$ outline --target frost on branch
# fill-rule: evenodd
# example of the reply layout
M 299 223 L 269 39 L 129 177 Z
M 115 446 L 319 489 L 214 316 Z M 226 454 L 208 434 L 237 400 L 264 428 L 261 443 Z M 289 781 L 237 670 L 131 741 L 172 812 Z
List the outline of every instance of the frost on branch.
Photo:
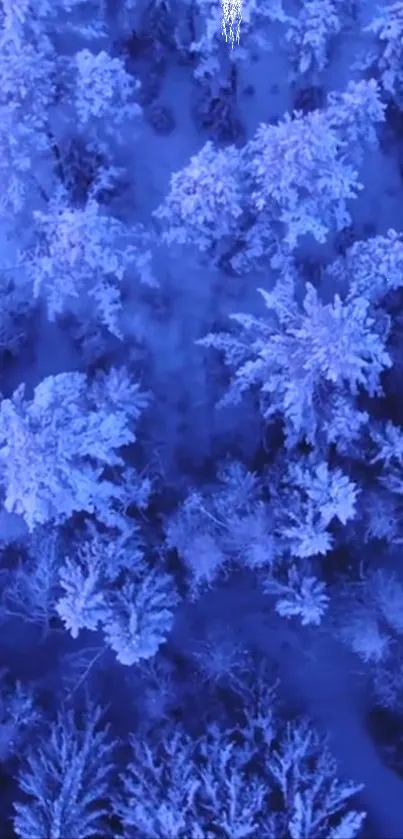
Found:
M 0 72 L 2 79 L 0 95 L 0 168 L 2 183 L 0 206 L 3 212 L 16 214 L 21 211 L 32 190 L 32 186 L 37 184 L 37 174 L 43 162 L 50 154 L 49 143 L 46 134 L 46 124 L 50 107 L 54 102 L 56 88 L 57 56 L 48 38 L 42 31 L 40 26 L 32 28 L 25 25 L 25 17 L 31 17 L 31 4 L 26 2 L 11 2 L 7 1 L 2 4 L 3 19 L 0 23 Z
M 359 502 L 359 508 L 358 512 L 363 541 L 366 545 L 373 540 L 383 540 L 388 544 L 399 544 L 402 540 L 402 534 L 400 524 L 402 518 L 401 513 L 401 503 L 399 497 L 392 494 L 385 488 L 376 483 L 372 487 L 362 492 Z M 373 514 L 376 509 L 376 515 Z
M 2 181 L 2 188 L 0 198 L 0 214 L 4 220 L 9 220 L 11 214 L 16 215 L 26 209 L 32 189 L 32 172 L 41 166 L 44 159 L 49 156 L 49 144 L 45 135 L 37 130 L 35 125 L 30 124 L 31 120 L 21 121 L 19 105 L 12 102 L 6 106 L 0 106 L 0 174 Z
M 223 729 L 210 724 L 199 739 L 192 739 L 180 725 L 160 727 L 140 737 L 132 737 L 133 758 L 122 778 L 122 791 L 114 807 L 124 827 L 125 839 L 138 833 L 149 839 L 203 839 L 208 835 L 222 836 L 228 839 L 273 839 L 290 836 L 294 839 L 338 839 L 346 828 L 350 839 L 357 836 L 366 814 L 350 809 L 350 799 L 361 789 L 361 785 L 339 781 L 336 764 L 325 743 L 306 720 L 299 720 L 283 730 L 273 715 L 271 705 L 264 707 L 260 717 L 255 702 L 246 702 L 243 720 L 236 730 Z
M 240 269 L 265 254 L 271 255 L 268 243 L 275 232 L 291 250 L 296 247 L 301 237 L 309 233 L 321 244 L 325 241 L 329 233 L 339 231 L 351 223 L 347 200 L 357 197 L 362 187 L 358 180 L 357 168 L 361 162 L 363 149 L 377 143 L 375 127 L 384 120 L 384 109 L 376 83 L 371 81 L 349 82 L 345 93 L 329 93 L 326 107 L 304 115 L 296 112 L 291 116 L 287 114 L 277 125 L 261 125 L 253 139 L 242 150 L 246 186 L 249 194 L 248 210 L 253 219 L 244 235 L 243 253 L 232 261 L 235 268 Z M 279 220 L 283 225 L 279 232 Z
M 297 307 L 289 290 L 290 308 L 288 313 L 282 298 L 282 279 L 271 294 L 260 290 L 269 313 L 266 320 L 246 315 L 230 315 L 239 325 L 238 335 L 211 334 L 197 343 L 207 347 L 212 347 L 223 353 L 226 364 L 233 372 L 232 385 L 223 403 L 238 401 L 245 392 L 252 389 L 260 395 L 261 412 L 266 420 L 279 416 L 285 421 L 287 436 L 290 444 L 305 438 L 313 442 L 325 415 L 325 428 L 329 421 L 326 412 L 332 404 L 330 395 L 356 395 L 363 389 L 372 396 L 381 393 L 380 376 L 383 370 L 391 366 L 391 360 L 385 348 L 388 326 L 384 324 L 383 332 L 369 312 L 369 302 L 359 297 L 343 302 L 336 294 L 333 303 L 322 304 L 315 288 L 308 283 L 302 310 Z
M 92 527 L 89 531 L 90 538 L 80 545 L 74 557 L 67 557 L 60 571 L 60 583 L 64 593 L 57 603 L 57 612 L 73 638 L 77 638 L 82 628 L 95 631 L 99 628 L 103 630 L 107 644 L 113 649 L 119 662 L 129 666 L 143 659 L 151 658 L 158 650 L 172 627 L 174 610 L 178 601 L 171 577 L 158 567 L 148 567 L 145 561 L 141 543 L 133 527 L 131 536 L 123 535 L 113 538 L 111 533 L 102 534 Z
M 329 402 L 322 414 L 323 428 L 323 434 L 328 444 L 333 446 L 342 455 L 360 461 L 362 457 L 360 446 L 370 418 L 368 413 L 358 409 L 354 395 L 341 391 L 329 395 Z
M 2 0 L 2 11 L 4 15 L 4 25 L 10 35 L 19 39 L 23 33 L 28 38 L 41 36 L 49 30 L 53 33 L 68 32 L 90 40 L 94 38 L 101 38 L 105 33 L 104 21 L 105 9 L 105 0 Z
M 17 566 L 8 572 L 2 595 L 0 609 L 3 617 L 16 617 L 27 623 L 32 623 L 42 628 L 45 637 L 50 630 L 52 620 L 56 615 L 56 604 L 59 591 L 59 570 L 61 562 L 60 540 L 58 532 L 55 528 L 37 527 L 31 535 L 28 547 L 28 556 L 20 555 Z
M 218 484 L 207 486 L 205 493 L 192 492 L 166 523 L 167 546 L 176 549 L 188 572 L 192 596 L 197 595 L 203 587 L 212 585 L 223 570 L 230 563 L 253 569 L 272 565 L 276 555 L 276 544 L 272 532 L 272 523 L 269 511 L 261 499 L 261 489 L 258 479 L 237 462 L 231 462 L 222 466 L 218 472 Z
M 379 79 L 383 89 L 395 102 L 398 107 L 402 105 L 403 97 L 403 3 L 399 0 L 398 2 L 378 7 L 378 13 L 364 30 L 373 36 L 374 43 L 372 48 L 364 59 L 359 62 L 360 69 L 370 69 Z
M 391 631 L 399 635 L 403 635 L 403 585 L 401 579 L 394 573 L 382 568 L 376 571 L 369 580 L 369 588 L 372 599 L 377 609 L 379 614 L 387 624 Z
M 267 804 L 269 789 L 262 779 L 246 769 L 253 755 L 253 750 L 231 741 L 231 734 L 212 725 L 199 741 L 193 740 L 179 728 L 155 733 L 158 739 L 150 738 L 144 742 L 132 737 L 133 760 L 123 777 L 123 793 L 116 809 L 126 829 L 125 838 L 131 835 L 127 829 L 132 827 L 147 839 L 184 839 L 190 837 L 201 839 L 213 828 L 215 835 L 253 839 L 257 832 L 268 839 L 274 839 L 274 831 L 266 832 L 271 819 Z
M 400 466 L 403 462 L 403 432 L 401 428 L 389 420 L 385 423 L 379 422 L 373 422 L 370 428 L 370 432 L 376 451 L 370 462 L 374 464 L 380 462 L 389 470 Z
M 361 161 L 363 147 L 376 141 L 375 126 L 385 118 L 376 83 L 368 82 L 350 83 L 343 94 L 329 94 L 327 107 L 304 115 L 300 113 L 288 114 L 275 125 L 261 124 L 254 137 L 241 150 L 231 147 L 224 150 L 216 149 L 209 142 L 185 169 L 173 176 L 169 194 L 154 215 L 162 224 L 164 242 L 191 245 L 217 259 L 225 254 L 236 271 L 250 270 L 279 256 L 279 250 L 293 250 L 307 233 L 323 244 L 331 232 L 338 232 L 351 223 L 348 200 L 356 198 L 362 188 L 358 178 L 357 164 Z
M 7 37 L 17 42 L 25 39 L 30 36 L 37 38 L 43 34 L 44 26 L 44 22 L 51 16 L 52 10 L 56 6 L 63 7 L 63 3 L 54 4 L 47 0 L 38 0 L 35 4 L 30 0 L 2 0 L 2 18 L 1 22 Z
M 109 532 L 102 533 L 93 525 L 87 524 L 87 538 L 80 542 L 73 556 L 65 556 L 59 572 L 60 585 L 63 592 L 57 603 L 57 612 L 73 638 L 77 638 L 82 629 L 96 630 L 108 614 L 105 598 L 112 583 L 117 581 L 122 572 L 129 569 L 135 570 L 138 564 L 142 562 L 142 553 L 134 525 L 130 537 L 121 535 L 112 539 Z
M 362 162 L 364 149 L 375 149 L 378 145 L 377 127 L 385 120 L 385 105 L 381 100 L 381 93 L 378 83 L 373 79 L 349 82 L 344 92 L 329 92 L 327 99 L 326 113 L 330 128 L 336 132 L 345 147 L 348 158 L 353 165 L 360 166 Z
M 299 562 L 299 566 L 293 565 L 287 569 L 287 573 L 285 581 L 273 578 L 263 579 L 262 587 L 266 594 L 276 596 L 275 610 L 279 615 L 288 619 L 295 617 L 300 618 L 302 626 L 315 625 L 320 625 L 322 618 L 328 607 L 330 599 L 326 591 L 326 586 L 322 581 L 311 575 L 305 573 Z
M 119 662 L 129 666 L 143 659 L 148 659 L 155 655 L 172 628 L 174 616 L 174 609 L 178 602 L 171 577 L 157 569 L 149 569 L 144 562 L 143 568 L 137 569 L 138 573 L 123 586 L 109 594 L 107 600 L 107 614 L 103 625 L 106 641 L 114 651 Z
M 239 151 L 233 146 L 223 150 L 216 150 L 212 143 L 208 142 L 183 170 L 172 175 L 169 194 L 162 205 L 155 211 L 154 216 L 161 225 L 163 242 L 170 244 L 195 246 L 201 251 L 213 256 L 222 241 L 230 240 L 236 235 L 242 213 L 242 189 L 239 177 L 241 163 Z
M 110 57 L 104 50 L 94 55 L 87 48 L 76 53 L 75 57 L 76 73 L 74 93 L 74 104 L 81 129 L 85 129 L 87 136 L 89 132 L 95 142 L 98 142 L 100 133 L 104 131 L 112 137 L 119 137 L 119 129 L 126 120 L 141 117 L 142 110 L 139 104 L 134 101 L 139 85 L 125 69 L 123 59 Z
M 125 839 L 137 832 L 147 839 L 164 839 L 168 836 L 177 839 L 184 836 L 192 821 L 189 811 L 198 785 L 193 758 L 194 746 L 189 736 L 179 729 L 171 732 L 162 732 L 162 736 L 154 743 L 143 742 L 139 737 L 131 737 L 133 759 L 122 778 L 122 792 L 115 804 L 115 809 L 124 827 Z
M 56 90 L 57 66 L 57 56 L 47 39 L 41 39 L 38 45 L 26 39 L 15 38 L 6 27 L 0 33 L 0 68 L 2 80 L 2 85 L 0 93 L 0 101 L 2 106 L 11 104 L 19 106 L 16 112 L 20 121 L 39 130 L 45 130 L 46 120 L 50 106 L 54 103 Z
M 333 547 L 334 538 L 328 527 L 337 520 L 343 525 L 356 516 L 356 500 L 358 496 L 357 486 L 338 468 L 330 469 L 326 462 L 311 454 L 296 461 L 289 458 L 285 464 L 281 458 L 279 464 L 278 480 L 274 485 L 271 481 L 271 488 L 276 500 L 276 528 L 279 534 L 279 550 L 285 557 L 294 556 L 302 559 L 317 555 L 326 555 Z
M 43 296 L 47 303 L 49 319 L 53 319 L 69 310 L 91 318 L 96 317 L 113 334 L 120 338 L 119 318 L 122 306 L 120 287 L 129 271 L 133 270 L 143 279 L 148 280 L 147 268 L 152 257 L 146 247 L 146 233 L 140 225 L 129 228 L 115 218 L 105 214 L 94 199 L 90 199 L 83 208 L 70 208 L 62 194 L 58 194 L 45 211 L 34 211 L 34 218 L 36 223 L 34 247 L 22 254 L 29 276 L 33 283 L 34 297 Z
M 326 272 L 330 279 L 339 284 L 347 290 L 350 297 L 362 297 L 373 305 L 380 304 L 389 292 L 401 288 L 403 284 L 403 239 L 402 234 L 390 229 L 386 234 L 355 242 L 346 252 L 344 256 L 339 258 L 327 268 Z
M 211 517 L 208 510 L 204 513 L 203 497 L 196 493 L 191 493 L 166 524 L 167 548 L 176 550 L 183 562 L 190 580 L 193 593 L 197 592 L 199 588 L 212 584 L 220 573 L 226 562 L 226 558 L 224 554 L 216 531 L 222 527 L 222 523 L 218 519 L 216 523 Z
M 105 596 L 103 589 L 100 561 L 94 558 L 91 563 L 86 561 L 87 557 L 85 555 L 74 559 L 66 558 L 59 574 L 59 580 L 63 593 L 57 603 L 56 610 L 66 629 L 75 640 L 81 629 L 96 630 L 105 617 L 106 611 L 104 600 Z
M 343 526 L 356 515 L 356 502 L 359 490 L 356 484 L 352 481 L 338 468 L 330 469 L 327 463 L 308 456 L 305 460 L 301 459 L 297 462 L 291 462 L 289 469 L 289 476 L 290 484 L 298 487 L 306 496 L 309 501 L 316 509 L 326 528 L 335 517 Z
M 356 501 L 358 497 L 358 487 L 339 468 L 330 468 L 326 462 L 311 454 L 296 461 L 290 459 L 280 472 L 278 485 L 276 489 L 277 503 L 276 523 L 280 534 L 283 552 L 303 559 L 315 555 L 325 555 L 333 547 L 333 536 L 328 527 L 336 520 L 345 525 L 348 521 L 356 516 Z
M 297 16 L 288 16 L 285 37 L 292 69 L 291 80 L 298 81 L 301 76 L 305 76 L 305 84 L 312 84 L 317 83 L 319 74 L 326 68 L 329 60 L 329 49 L 333 40 L 340 32 L 342 28 L 342 20 L 338 6 L 337 0 L 305 0 L 300 5 Z
M 347 201 L 356 197 L 362 187 L 357 178 L 357 173 L 348 161 L 346 145 L 332 127 L 325 110 L 305 114 L 295 113 L 292 117 L 288 114 L 276 125 L 261 124 L 254 138 L 242 151 L 250 183 L 250 204 L 257 217 L 256 225 L 252 230 L 252 242 L 260 232 L 275 219 L 281 221 L 284 231 L 284 240 L 291 249 L 295 247 L 299 238 L 309 233 L 320 243 L 324 242 L 330 230 L 339 231 L 350 223 L 351 218 L 347 208 Z
M 380 484 L 397 497 L 396 501 L 401 503 L 401 499 L 403 495 L 403 462 L 402 458 L 403 444 L 403 436 L 401 428 L 390 421 L 384 422 L 379 421 L 373 425 L 370 429 L 371 436 L 374 444 L 374 453 L 371 462 L 375 464 L 382 463 L 382 468 L 379 477 Z M 402 516 L 399 513 L 398 522 Z
M 241 251 L 240 257 L 232 261 L 237 270 L 275 252 L 277 239 L 283 227 L 286 244 L 292 249 L 300 236 L 310 233 L 320 242 L 325 241 L 329 229 L 340 230 L 351 222 L 346 202 L 357 195 L 361 188 L 355 170 L 346 162 L 341 152 L 343 146 L 321 111 L 305 115 L 286 116 L 278 125 L 261 125 L 254 138 L 241 152 L 233 147 L 217 151 L 209 142 L 183 171 L 173 175 L 170 193 L 155 215 L 163 224 L 163 238 L 167 243 L 188 244 L 214 255 L 237 246 Z
M 110 779 L 113 769 L 111 755 L 116 745 L 109 739 L 107 727 L 101 727 L 101 711 L 97 708 L 89 708 L 82 724 L 74 718 L 73 712 L 59 714 L 57 720 L 42 739 L 39 747 L 28 751 L 25 765 L 19 773 L 18 784 L 26 800 L 14 804 L 15 814 L 13 822 L 16 835 L 21 839 L 29 837 L 76 837 L 80 839 L 91 839 L 104 833 L 107 813 L 105 805 L 110 793 Z
M 37 709 L 33 693 L 18 681 L 11 687 L 9 683 L 9 673 L 2 669 L 0 673 L 0 764 L 18 756 L 25 750 L 32 731 L 40 721 L 41 715 Z
M 27 343 L 31 336 L 33 322 L 36 312 L 35 302 L 32 298 L 31 284 L 21 277 L 12 280 L 12 271 L 6 270 L 3 274 L 0 267 L 0 357 L 17 357 L 20 351 Z M 11 273 L 10 279 L 6 276 Z
M 325 839 L 341 837 L 347 826 L 350 832 L 344 835 L 352 839 L 358 835 L 366 814 L 349 809 L 349 800 L 362 789 L 362 785 L 351 782 L 340 781 L 337 776 L 337 765 L 326 744 L 308 722 L 303 720 L 296 723 L 288 724 L 279 746 L 267 759 L 267 768 L 269 773 L 275 780 L 283 799 L 283 805 L 287 815 L 285 824 L 292 839 Z
M 345 618 L 344 623 L 339 632 L 339 636 L 348 647 L 365 663 L 379 664 L 389 655 L 390 639 L 381 626 L 375 615 L 371 614 L 368 609 L 357 607 L 351 609 Z
M 102 518 L 115 497 L 119 497 L 119 489 L 103 475 L 107 466 L 120 466 L 123 462 L 117 451 L 135 440 L 131 420 L 144 405 L 144 396 L 138 390 L 137 383 L 132 383 L 133 402 L 130 412 L 126 403 L 122 409 L 117 401 L 113 408 L 98 407 L 93 399 L 84 374 L 76 373 L 64 373 L 48 377 L 36 387 L 31 401 L 25 398 L 24 385 L 20 386 L 10 399 L 4 399 L 0 404 L 0 458 L 6 510 L 23 515 L 30 529 L 50 521 L 59 521 L 69 518 L 74 512 L 83 511 L 97 514 Z

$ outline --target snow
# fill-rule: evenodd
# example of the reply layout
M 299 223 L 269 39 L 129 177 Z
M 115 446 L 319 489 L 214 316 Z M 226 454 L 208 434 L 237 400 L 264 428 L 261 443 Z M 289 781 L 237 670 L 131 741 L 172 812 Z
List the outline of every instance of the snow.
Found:
M 344 587 L 353 599 L 353 584 L 349 587 L 349 573 L 355 574 L 356 590 L 365 588 L 363 579 L 356 579 L 366 564 L 382 567 L 383 555 L 401 581 L 400 553 L 396 546 L 390 553 L 384 544 L 379 548 L 372 531 L 363 534 L 368 507 L 372 507 L 378 476 L 371 473 L 375 489 L 368 490 L 364 473 L 372 468 L 374 439 L 369 433 L 365 439 L 369 451 L 359 458 L 353 446 L 360 444 L 361 422 L 365 428 L 371 410 L 364 392 L 365 376 L 351 375 L 354 394 L 360 384 L 360 403 L 341 399 L 335 402 L 335 421 L 326 440 L 327 394 L 337 379 L 345 380 L 350 367 L 370 365 L 372 351 L 374 370 L 368 372 L 368 392 L 373 398 L 379 378 L 383 384 L 383 368 L 389 360 L 381 327 L 390 322 L 385 314 L 384 321 L 369 318 L 368 345 L 364 343 L 365 330 L 361 323 L 371 302 L 362 299 L 366 294 L 356 293 L 357 309 L 350 298 L 345 302 L 342 289 L 336 288 L 331 275 L 322 270 L 346 245 L 349 236 L 364 238 L 370 235 L 386 233 L 390 228 L 403 232 L 402 169 L 402 149 L 396 138 L 388 146 L 383 128 L 379 128 L 380 147 L 366 151 L 357 176 L 363 187 L 356 198 L 346 197 L 352 223 L 348 230 L 336 235 L 330 232 L 325 242 L 315 241 L 310 233 L 301 238 L 295 251 L 295 286 L 296 290 L 295 321 L 291 322 L 291 301 L 286 313 L 287 326 L 300 341 L 304 329 L 309 337 L 312 323 L 312 351 L 307 350 L 299 358 L 297 351 L 290 359 L 291 340 L 282 352 L 282 382 L 289 385 L 293 378 L 297 395 L 305 374 L 308 381 L 318 342 L 314 327 L 321 317 L 325 326 L 317 332 L 323 343 L 319 347 L 322 362 L 329 365 L 335 355 L 337 367 L 312 397 L 312 415 L 319 418 L 317 447 L 307 445 L 307 435 L 291 440 L 288 450 L 280 453 L 280 445 L 271 442 L 277 433 L 282 446 L 286 448 L 284 422 L 267 433 L 258 408 L 256 381 L 251 382 L 251 398 L 224 410 L 215 406 L 229 385 L 230 372 L 221 361 L 197 341 L 210 333 L 220 333 L 236 328 L 229 316 L 235 312 L 268 317 L 257 286 L 270 293 L 277 275 L 273 265 L 264 271 L 253 264 L 250 271 L 224 270 L 207 255 L 184 245 L 169 246 L 161 237 L 155 211 L 166 200 L 173 174 L 182 172 L 211 139 L 215 149 L 218 144 L 208 131 L 197 128 L 193 115 L 196 89 L 194 75 L 198 58 L 181 61 L 172 48 L 166 51 L 166 65 L 159 68 L 161 87 L 153 104 L 142 104 L 143 114 L 139 114 L 133 97 L 134 110 L 131 117 L 124 121 L 120 139 L 114 131 L 113 104 L 110 97 L 110 126 L 96 139 L 109 144 L 109 152 L 114 164 L 123 168 L 128 188 L 105 207 L 106 223 L 112 231 L 113 225 L 108 213 L 127 227 L 130 236 L 135 239 L 135 225 L 143 225 L 152 243 L 154 285 L 141 282 L 136 272 L 128 270 L 122 281 L 122 312 L 114 343 L 100 337 L 96 364 L 76 348 L 77 326 L 57 311 L 54 323 L 49 321 L 44 300 L 40 299 L 35 314 L 33 335 L 13 358 L 4 357 L 0 386 L 2 396 L 8 399 L 23 381 L 26 385 L 26 399 L 30 400 L 36 387 L 45 379 L 64 373 L 85 373 L 91 386 L 97 367 L 107 370 L 117 360 L 127 366 L 129 382 L 138 381 L 140 389 L 150 394 L 139 428 L 139 461 L 131 473 L 149 481 L 153 507 L 144 504 L 138 516 L 132 486 L 126 486 L 124 518 L 128 527 L 139 528 L 145 541 L 145 564 L 148 570 L 143 581 L 145 591 L 149 587 L 158 601 L 158 561 L 170 563 L 169 576 L 176 574 L 184 589 L 180 552 L 174 556 L 164 540 L 165 516 L 185 505 L 185 494 L 191 491 L 206 499 L 207 514 L 215 491 L 216 462 L 239 458 L 251 470 L 256 468 L 263 487 L 256 516 L 240 517 L 238 538 L 245 538 L 236 560 L 238 568 L 256 562 L 257 576 L 228 571 L 228 577 L 195 603 L 189 598 L 175 611 L 173 635 L 167 639 L 173 660 L 177 652 L 182 666 L 186 669 L 200 640 L 204 641 L 212 620 L 222 621 L 234 645 L 238 642 L 245 655 L 250 652 L 270 664 L 272 677 L 279 675 L 287 705 L 308 713 L 318 728 L 329 733 L 332 750 L 339 760 L 343 775 L 366 785 L 361 801 L 372 817 L 379 837 L 395 837 L 403 834 L 401 811 L 402 780 L 384 766 L 365 726 L 365 712 L 378 701 L 371 695 L 373 673 L 370 669 L 374 656 L 367 655 L 371 639 L 363 630 L 353 655 L 354 639 L 350 640 L 350 648 L 336 631 L 342 610 L 338 598 L 339 589 Z M 275 23 L 271 30 L 272 50 L 262 49 L 256 41 L 246 47 L 246 57 L 239 58 L 236 104 L 245 132 L 244 140 L 237 138 L 234 160 L 243 143 L 252 141 L 262 123 L 274 125 L 293 110 L 296 91 L 290 84 L 290 68 L 283 37 L 283 24 Z M 36 241 L 33 232 L 34 211 L 47 211 L 47 196 L 53 194 L 58 178 L 55 168 L 55 159 L 50 149 L 38 163 L 33 172 L 38 184 L 20 215 L 3 217 L 0 227 L 1 274 L 13 273 L 12 265 L 19 265 L 19 247 L 28 252 Z M 357 59 L 369 46 L 370 40 L 362 31 L 376 9 L 372 0 L 368 5 L 363 3 L 356 16 L 342 32 L 331 51 L 329 64 L 318 78 L 318 86 L 323 88 L 324 95 L 333 91 L 344 92 L 352 79 L 361 79 L 363 74 L 353 67 Z M 108 629 L 105 633 L 109 646 L 116 650 L 122 666 L 125 670 L 143 656 L 123 648 L 129 635 L 138 644 L 138 629 L 131 586 L 124 590 L 117 572 L 111 587 L 109 578 L 105 583 L 105 596 L 108 602 Z M 320 521 L 327 513 L 320 498 L 328 492 L 332 497 L 325 526 L 329 544 L 329 551 L 314 550 L 308 539 L 306 549 L 297 549 L 286 531 L 287 516 L 293 513 L 297 528 L 305 525 L 298 506 L 298 481 L 292 482 L 293 466 L 297 470 L 312 453 L 312 472 L 306 472 L 303 490 L 309 500 L 311 520 Z M 66 38 L 59 33 L 55 41 L 66 61 L 79 50 L 105 51 L 118 58 L 119 14 L 105 38 L 89 42 L 71 31 Z M 74 91 L 67 86 L 68 93 L 62 103 L 51 110 L 48 124 L 59 144 L 65 143 L 76 131 Z M 2 550 L 11 544 L 30 539 L 22 518 L 0 508 L 0 543 L 4 573 L 13 573 L 13 558 L 9 559 Z M 94 450 L 104 442 L 106 468 L 110 467 L 106 479 L 115 487 L 123 476 L 114 472 L 115 463 L 124 470 L 125 460 L 113 460 L 115 432 L 106 422 L 103 439 L 99 431 Z M 202 517 L 194 554 L 195 580 L 203 576 L 203 561 L 215 562 L 210 535 Z M 149 637 L 145 629 L 144 658 L 158 657 L 157 648 L 169 633 L 172 617 L 159 612 L 156 603 L 156 622 L 161 621 L 161 631 L 153 629 L 153 619 Z M 138 78 L 145 88 L 156 61 L 149 54 L 127 61 L 126 68 L 136 82 Z M 63 434 L 55 441 L 52 436 L 68 400 L 59 396 L 45 420 L 47 438 L 52 444 L 61 441 L 57 454 L 62 455 Z M 46 668 L 44 647 L 39 651 L 40 669 L 52 683 L 52 672 L 56 673 L 62 649 L 77 650 L 67 637 L 58 645 L 57 635 L 48 672 Z M 394 504 L 385 502 L 378 530 L 387 529 L 389 515 L 393 519 L 390 534 L 399 533 L 401 500 L 395 494 Z M 386 643 L 376 651 L 382 666 L 389 666 L 383 659 L 401 643 L 388 632 L 386 614 L 378 634 Z M 172 123 L 166 133 L 160 133 L 152 124 L 152 109 L 156 106 L 166 107 L 172 116 Z M 345 320 L 348 327 L 339 336 L 335 334 L 329 313 L 345 306 Z M 23 633 L 16 617 L 8 622 L 18 655 L 24 653 Z M 131 425 L 118 444 L 128 462 L 137 456 L 137 446 L 124 446 L 133 439 Z M 295 590 L 286 585 L 287 573 L 283 554 L 296 556 Z M 273 578 L 279 567 L 284 598 L 276 605 L 270 595 Z M 76 533 L 78 542 L 82 535 L 82 521 L 71 515 L 66 525 L 66 540 Z M 303 313 L 296 305 L 307 289 L 306 280 L 312 283 L 308 288 L 315 303 Z M 113 712 L 116 716 L 122 680 L 117 669 L 114 683 Z M 378 616 L 368 615 L 363 606 L 365 630 L 374 627 L 373 643 L 378 629 Z M 71 510 L 84 517 L 88 509 L 95 520 L 97 513 L 90 504 L 78 508 L 72 500 Z M 312 230 L 327 222 L 316 209 L 312 213 Z M 231 526 L 231 515 L 225 511 L 217 526 L 223 531 Z M 13 642 L 7 638 L 2 649 L 9 663 L 13 654 Z M 94 389 L 94 412 L 102 411 L 102 393 Z M 109 403 L 118 404 L 118 389 L 112 382 L 108 395 Z M 33 642 L 27 640 L 24 650 L 33 651 L 42 644 L 35 633 Z M 114 549 L 116 543 L 108 531 L 111 519 L 99 519 Z M 19 491 L 28 471 L 23 462 L 15 491 Z M 330 160 L 327 174 L 330 182 L 340 176 Z M 18 667 L 31 678 L 35 666 L 18 662 Z M 248 364 L 252 349 L 250 339 L 243 337 L 246 359 Z M 391 327 L 401 344 L 399 314 Z M 77 578 L 71 601 L 75 606 L 82 580 Z M 186 684 L 186 674 L 178 690 L 194 692 L 194 683 Z M 389 409 L 386 400 L 377 402 L 376 409 L 381 414 Z M 379 418 L 380 449 L 385 435 L 384 421 Z M 259 530 L 260 522 L 266 522 L 266 511 L 271 516 L 267 531 Z M 309 418 L 301 400 L 301 428 Z M 279 400 L 282 392 L 273 375 L 273 390 Z M 49 264 L 49 254 L 40 238 L 44 263 Z M 312 177 L 308 165 L 307 183 L 301 185 L 309 193 Z M 96 456 L 91 448 L 85 454 L 90 472 L 91 460 Z M 277 344 L 277 355 L 273 354 L 273 365 L 276 375 L 280 357 Z M 67 478 L 62 474 L 60 478 L 61 494 L 66 491 Z M 356 312 L 356 343 L 348 337 L 355 324 L 354 316 Z M 397 677 L 398 667 L 396 663 L 390 666 L 390 678 Z M 90 265 L 90 273 L 98 276 L 99 262 Z M 264 569 L 260 558 L 270 553 L 270 562 Z M 334 145 L 335 157 L 338 161 L 339 141 L 335 135 Z M 16 271 L 15 276 L 23 284 L 26 280 L 25 275 Z M 263 356 L 267 364 L 268 350 L 263 338 Z M 379 464 L 379 474 L 385 479 L 385 464 Z M 399 289 L 399 283 L 391 280 L 392 293 Z M 223 690 L 231 697 L 232 688 L 228 682 Z M 225 573 L 233 561 L 224 557 Z M 21 441 L 16 434 L 15 448 L 21 451 Z M 72 556 L 71 566 L 73 577 L 77 557 Z M 335 478 L 330 487 L 325 480 L 329 475 Z M 59 276 L 64 292 L 68 282 Z M 106 61 L 111 73 L 117 65 Z M 78 310 L 82 311 L 82 299 L 78 294 Z M 131 719 L 131 705 L 123 713 Z M 291 405 L 287 394 L 285 416 Z M 259 197 L 265 208 L 264 189 Z M 251 689 L 242 684 L 243 696 Z M 94 621 L 89 620 L 84 626 L 93 628 Z M 309 87 L 306 76 L 300 87 Z M 341 293 L 341 300 L 333 300 L 336 292 Z M 348 540 L 353 532 L 351 555 Z M 75 442 L 72 434 L 69 443 L 73 450 Z M 349 282 L 350 293 L 354 292 L 354 282 Z M 313 486 L 312 474 L 316 475 L 317 486 Z M 212 235 L 220 226 L 213 223 Z M 365 556 L 361 547 L 365 536 Z M 219 706 L 222 696 L 213 700 Z M 218 60 L 218 51 L 214 51 L 213 59 Z M 226 499 L 226 507 L 232 506 L 231 500 Z M 295 225 L 299 225 L 298 206 Z M 157 579 L 155 587 L 150 569 Z M 355 618 L 353 606 L 348 614 Z M 223 72 L 228 80 L 228 65 Z M 105 236 L 100 250 L 105 250 Z M 128 570 L 130 562 L 123 570 L 123 576 Z M 105 671 L 105 682 L 109 677 L 109 671 Z M 220 77 L 213 81 L 219 87 Z M 329 133 L 325 124 L 323 136 Z M 132 680 L 139 679 L 137 670 Z M 112 18 L 112 2 L 108 1 Z M 330 341 L 334 353 L 328 351 Z M 166 0 L 159 0 L 162 9 Z M 233 526 L 232 539 L 237 535 Z M 242 704 L 239 693 L 236 702 Z M 318 288 L 320 301 L 315 298 Z M 378 511 L 369 511 L 375 517 Z M 341 276 L 340 286 L 346 278 Z M 110 429 L 111 441 L 106 433 Z

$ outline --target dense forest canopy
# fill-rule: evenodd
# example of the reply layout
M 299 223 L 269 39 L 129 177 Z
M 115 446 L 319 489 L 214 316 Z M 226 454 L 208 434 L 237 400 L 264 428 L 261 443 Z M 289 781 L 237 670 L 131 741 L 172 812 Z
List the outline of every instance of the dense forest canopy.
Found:
M 1 836 L 20 839 L 402 839 L 403 829 L 403 202 L 403 2 L 375 6 L 360 0 L 243 0 L 242 8 L 220 0 L 0 0 L 0 592 L 0 692 Z

